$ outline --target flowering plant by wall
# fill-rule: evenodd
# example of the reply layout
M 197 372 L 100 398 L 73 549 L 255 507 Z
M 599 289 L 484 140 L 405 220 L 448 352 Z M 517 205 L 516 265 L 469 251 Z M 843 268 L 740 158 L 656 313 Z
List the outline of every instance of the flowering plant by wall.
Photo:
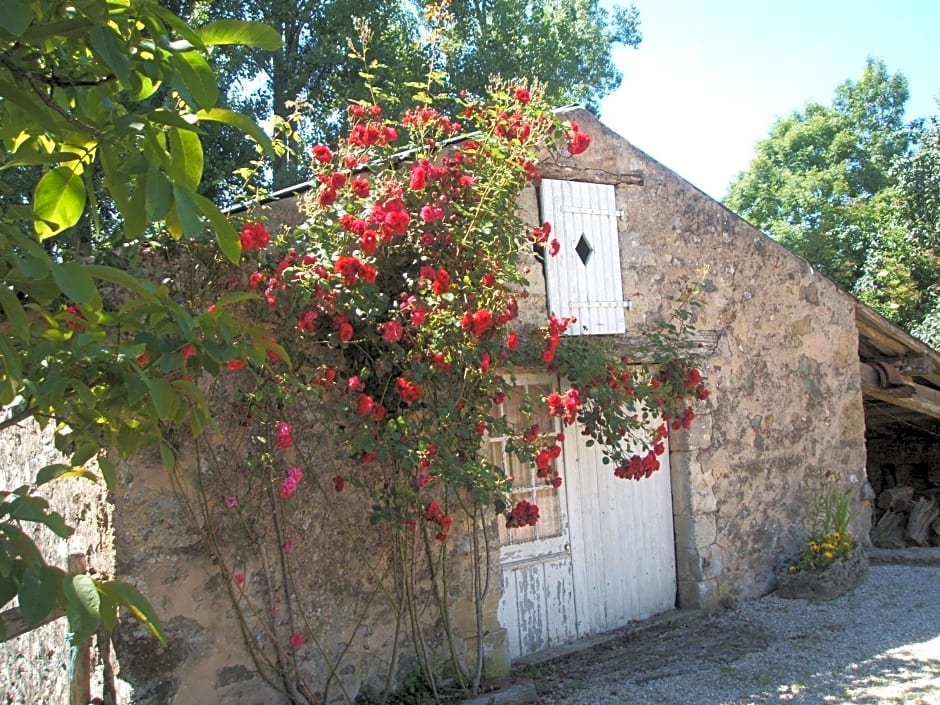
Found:
M 821 570 L 841 559 L 849 557 L 856 548 L 856 544 L 848 528 L 851 518 L 849 497 L 832 484 L 826 484 L 815 499 L 809 524 L 809 534 L 806 545 L 795 562 L 788 567 L 788 573 Z
M 247 221 L 242 234 L 243 250 L 258 257 L 245 285 L 265 300 L 256 314 L 267 320 L 293 371 L 275 364 L 266 370 L 282 398 L 313 400 L 344 429 L 340 439 L 358 466 L 334 482 L 338 492 L 350 484 L 366 490 L 375 502 L 375 518 L 411 522 L 424 521 L 437 485 L 471 490 L 476 500 L 504 512 L 508 480 L 499 468 L 479 468 L 480 439 L 489 431 L 512 436 L 511 448 L 537 464 L 548 484 L 561 484 L 551 462 L 560 451 L 534 446 L 527 428 L 509 429 L 492 404 L 508 391 L 516 364 L 537 364 L 571 378 L 572 386 L 541 401 L 568 426 L 578 420 L 608 448 L 623 477 L 647 476 L 658 467 L 652 460 L 617 457 L 618 438 L 647 424 L 652 415 L 666 414 L 649 445 L 652 459 L 661 449 L 669 427 L 688 427 L 693 417 L 688 400 L 706 395 L 698 371 L 674 363 L 636 379 L 627 359 L 605 361 L 600 378 L 577 363 L 584 355 L 559 352 L 563 334 L 572 321 L 549 315 L 543 331 L 521 331 L 515 325 L 525 278 L 516 254 L 531 244 L 553 250 L 549 223 L 528 231 L 515 217 L 519 192 L 538 179 L 537 164 L 544 151 L 562 144 L 571 155 L 585 150 L 590 141 L 575 122 L 559 120 L 541 104 L 539 86 L 498 85 L 487 102 L 467 99 L 459 117 L 446 116 L 430 106 L 409 109 L 399 122 L 385 119 L 378 103 L 350 105 L 351 130 L 336 150 L 321 144 L 313 148 L 314 186 L 304 200 L 306 222 L 274 243 L 262 224 Z

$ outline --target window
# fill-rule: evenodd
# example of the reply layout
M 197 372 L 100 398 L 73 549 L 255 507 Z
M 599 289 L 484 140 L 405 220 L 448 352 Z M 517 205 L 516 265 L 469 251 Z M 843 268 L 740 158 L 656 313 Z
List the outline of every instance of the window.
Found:
M 487 440 L 489 460 L 496 465 L 505 469 L 513 481 L 511 497 L 513 506 L 521 500 L 526 500 L 539 506 L 539 522 L 534 526 L 507 529 L 504 523 L 500 522 L 500 540 L 502 545 L 517 544 L 562 535 L 562 523 L 560 490 L 547 485 L 544 479 L 537 478 L 534 464 L 525 464 L 505 452 L 506 437 L 491 437 Z M 551 391 L 552 387 L 547 383 L 518 385 L 506 397 L 499 410 L 515 427 L 522 423 L 520 411 L 528 404 L 539 401 Z M 545 405 L 541 404 L 535 408 L 542 409 L 533 415 L 534 423 L 539 423 L 540 437 L 548 445 L 560 431 L 558 420 L 550 416 Z M 552 462 L 561 463 L 560 458 Z

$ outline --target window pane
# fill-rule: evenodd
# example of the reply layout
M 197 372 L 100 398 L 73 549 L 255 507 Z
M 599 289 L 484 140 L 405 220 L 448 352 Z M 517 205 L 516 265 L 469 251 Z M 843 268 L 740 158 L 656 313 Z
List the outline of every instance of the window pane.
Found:
M 562 535 L 562 524 L 560 490 L 546 486 L 544 479 L 537 478 L 534 464 L 523 463 L 514 457 L 502 453 L 503 445 L 493 441 L 490 445 L 491 461 L 498 465 L 505 463 L 506 472 L 512 479 L 511 507 L 523 500 L 535 503 L 539 507 L 540 517 L 537 526 L 506 529 L 504 520 L 500 522 L 499 533 L 502 545 L 522 543 L 538 539 Z M 530 423 L 539 423 L 541 440 L 536 444 L 540 448 L 550 444 L 546 441 L 557 433 L 556 421 L 548 412 L 544 399 L 553 388 L 548 384 L 519 385 L 507 393 L 502 410 L 510 424 L 519 431 L 529 427 Z M 533 412 L 531 422 L 523 417 L 522 410 L 528 408 Z M 560 461 L 554 461 L 552 466 L 558 466 Z
M 535 503 L 539 508 L 539 520 L 537 526 L 539 538 L 543 538 L 561 535 L 562 531 L 560 508 L 559 490 L 550 487 L 535 491 Z

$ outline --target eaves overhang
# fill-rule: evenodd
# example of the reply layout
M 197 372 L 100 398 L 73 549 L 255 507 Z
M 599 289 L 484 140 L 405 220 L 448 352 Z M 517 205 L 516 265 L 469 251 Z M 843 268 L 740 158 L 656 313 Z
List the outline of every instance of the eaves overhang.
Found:
M 859 349 L 861 388 L 866 410 L 866 422 L 869 428 L 895 423 L 940 425 L 940 353 L 914 337 L 861 302 L 855 302 L 855 316 L 859 339 Z

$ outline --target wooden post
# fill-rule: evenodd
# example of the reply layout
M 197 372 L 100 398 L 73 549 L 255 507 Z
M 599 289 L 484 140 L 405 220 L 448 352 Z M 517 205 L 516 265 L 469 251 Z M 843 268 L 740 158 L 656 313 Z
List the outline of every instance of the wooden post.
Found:
M 70 685 L 69 705 L 88 705 L 91 698 L 91 640 L 88 639 L 78 645 L 73 665 L 72 677 Z M 87 568 L 84 554 L 70 554 L 68 558 L 68 571 L 70 575 L 84 574 Z

